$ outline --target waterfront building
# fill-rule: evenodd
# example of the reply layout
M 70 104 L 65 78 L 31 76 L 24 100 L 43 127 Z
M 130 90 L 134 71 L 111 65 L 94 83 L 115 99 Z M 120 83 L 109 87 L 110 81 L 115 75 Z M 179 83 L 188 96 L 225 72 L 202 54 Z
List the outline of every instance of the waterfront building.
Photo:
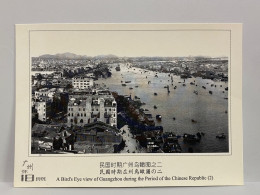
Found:
M 74 77 L 72 80 L 72 84 L 74 88 L 81 89 L 87 89 L 93 87 L 94 83 L 93 79 L 88 77 L 80 76 L 78 77 Z

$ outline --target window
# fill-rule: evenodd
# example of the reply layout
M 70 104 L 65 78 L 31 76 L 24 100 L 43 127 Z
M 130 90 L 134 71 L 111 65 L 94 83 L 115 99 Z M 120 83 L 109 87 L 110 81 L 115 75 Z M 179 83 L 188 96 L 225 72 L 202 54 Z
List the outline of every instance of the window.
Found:
M 85 118 L 86 117 L 86 113 L 84 113 Z
M 77 116 L 80 116 L 78 112 Z
M 70 122 L 73 123 L 73 119 L 71 119 Z
M 70 116 L 70 113 L 68 113 L 68 116 Z
M 81 118 L 83 116 L 82 112 L 81 114 Z
M 85 111 L 85 108 L 83 108 L 83 111 Z
M 80 111 L 81 111 L 80 107 L 79 110 Z
M 83 123 L 83 119 L 82 120 L 81 118 L 80 123 Z
M 73 112 L 72 115 L 70 116 L 73 116 Z

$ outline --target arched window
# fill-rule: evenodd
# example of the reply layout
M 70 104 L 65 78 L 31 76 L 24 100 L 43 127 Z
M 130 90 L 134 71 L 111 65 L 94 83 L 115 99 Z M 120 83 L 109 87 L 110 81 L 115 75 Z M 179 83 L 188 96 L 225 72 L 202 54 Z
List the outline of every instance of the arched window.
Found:
M 83 123 L 83 119 L 82 120 L 81 118 L 80 123 Z
M 80 116 L 78 112 L 77 116 Z
M 81 118 L 83 116 L 82 112 L 81 114 Z

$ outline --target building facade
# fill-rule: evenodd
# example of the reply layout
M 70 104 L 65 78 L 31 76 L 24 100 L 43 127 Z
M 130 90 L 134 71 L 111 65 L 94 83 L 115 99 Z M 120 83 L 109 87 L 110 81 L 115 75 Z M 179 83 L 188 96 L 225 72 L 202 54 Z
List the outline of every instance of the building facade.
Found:
M 45 122 L 48 121 L 51 113 L 51 101 L 39 101 L 35 102 L 35 109 L 37 110 L 38 116 L 38 120 Z
M 93 79 L 88 77 L 83 77 L 84 76 L 80 77 L 74 77 L 72 80 L 72 82 L 73 88 L 80 89 L 87 89 L 93 87 L 94 83 Z
M 67 114 L 67 120 L 68 126 L 75 125 L 79 126 L 83 126 L 86 124 L 88 124 L 99 121 L 109 125 L 112 126 L 116 127 L 117 125 L 117 104 L 114 98 L 111 93 L 107 91 L 102 93 L 102 91 L 95 94 L 86 96 L 85 97 L 84 99 L 80 98 L 72 98 L 69 100 Z

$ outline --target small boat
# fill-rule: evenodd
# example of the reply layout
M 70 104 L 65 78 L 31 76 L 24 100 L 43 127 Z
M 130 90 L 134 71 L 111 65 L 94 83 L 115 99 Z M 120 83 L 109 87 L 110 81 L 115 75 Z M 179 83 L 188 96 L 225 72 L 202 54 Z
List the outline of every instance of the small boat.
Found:
M 178 87 L 176 86 L 173 88 L 176 89 Z
M 192 124 L 193 123 L 197 123 L 197 121 L 193 119 L 191 119 Z
M 156 96 L 159 94 L 155 93 L 153 94 Z
M 138 88 L 138 86 L 134 86 L 137 88 Z
M 211 91 L 209 91 L 209 94 L 213 94 L 213 92 Z
M 222 133 L 218 135 L 217 134 L 216 138 L 221 139 L 225 139 L 226 137 L 224 133 Z
M 200 137 L 196 135 L 190 134 L 186 134 L 186 132 L 183 136 L 183 141 L 186 142 L 191 143 L 200 142 L 201 137 Z
M 173 120 L 176 120 L 175 116 L 174 118 L 173 116 Z
M 158 106 L 154 105 L 154 109 L 157 109 L 157 107 Z
M 194 90 L 194 92 L 197 96 L 198 95 L 198 91 Z
M 159 120 L 163 119 L 162 118 L 162 116 L 160 115 L 156 115 L 156 119 Z
M 225 97 L 223 98 L 227 100 L 229 98 Z
M 226 87 L 225 90 L 228 91 L 228 87 Z
M 122 86 L 126 86 L 126 84 L 122 84 Z
M 131 81 L 125 81 L 125 83 L 131 83 Z
M 183 86 L 186 86 L 186 84 L 183 84 Z
M 128 89 L 132 90 L 134 88 L 131 87 Z

